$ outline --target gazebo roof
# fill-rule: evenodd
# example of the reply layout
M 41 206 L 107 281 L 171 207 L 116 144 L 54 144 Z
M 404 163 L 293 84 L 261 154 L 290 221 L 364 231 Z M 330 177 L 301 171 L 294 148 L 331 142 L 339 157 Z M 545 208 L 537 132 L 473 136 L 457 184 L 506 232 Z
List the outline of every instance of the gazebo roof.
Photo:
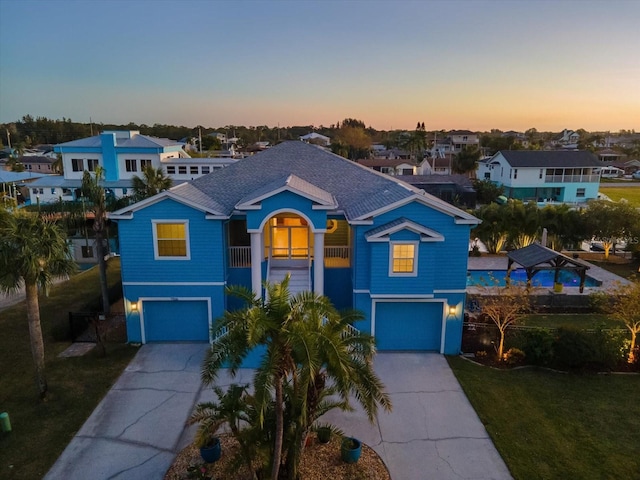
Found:
M 526 269 L 547 263 L 551 265 L 558 264 L 563 264 L 570 263 L 573 267 L 569 268 L 584 269 L 588 269 L 589 267 L 549 248 L 536 243 L 534 243 L 520 249 L 512 251 L 507 254 L 508 258 L 514 262 L 522 266 Z

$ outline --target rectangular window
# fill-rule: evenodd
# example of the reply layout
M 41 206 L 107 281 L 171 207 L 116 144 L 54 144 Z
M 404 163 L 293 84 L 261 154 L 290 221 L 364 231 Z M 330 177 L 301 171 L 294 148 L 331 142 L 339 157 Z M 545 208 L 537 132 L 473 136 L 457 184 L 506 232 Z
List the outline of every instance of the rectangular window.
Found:
M 94 172 L 98 166 L 98 160 L 96 159 L 87 159 L 87 170 L 91 172 Z
M 577 190 L 576 197 L 580 197 L 584 198 L 586 193 L 585 188 L 578 188 Z
M 539 172 L 539 179 L 542 179 L 543 177 L 543 169 L 540 169 Z
M 176 172 L 175 166 L 168 166 L 166 167 L 167 171 L 167 174 L 175 174 Z
M 83 159 L 73 159 L 71 160 L 72 166 L 72 171 L 77 172 L 82 172 L 84 169 L 84 163 Z
M 126 159 L 125 162 L 125 168 L 127 172 L 137 172 L 137 160 L 133 159 Z
M 39 188 L 39 192 L 37 193 L 42 194 L 44 193 L 44 189 L 43 188 Z
M 32 191 L 33 194 L 37 194 L 38 193 L 38 189 L 37 188 L 33 188 Z
M 180 221 L 161 221 L 153 221 L 154 235 L 155 259 L 173 259 L 188 260 L 190 256 L 188 237 L 188 221 L 182 220 Z
M 55 194 L 56 193 L 56 189 L 55 188 L 51 188 L 51 194 Z
M 401 243 L 390 243 L 390 275 L 394 276 L 396 275 L 413 276 L 417 276 L 417 242 L 408 243 L 405 242 Z
M 518 169 L 514 169 L 514 177 L 512 178 L 517 179 L 518 171 Z
M 181 174 L 186 174 L 187 172 L 187 167 L 185 166 L 179 166 L 178 169 L 178 173 Z
M 151 160 L 147 159 L 141 159 L 140 161 L 140 165 L 141 171 L 148 167 L 151 167 Z
M 198 174 L 199 172 L 198 166 L 190 166 L 190 174 Z
M 201 169 L 202 174 L 206 174 L 210 173 L 210 167 L 208 166 L 202 166 Z

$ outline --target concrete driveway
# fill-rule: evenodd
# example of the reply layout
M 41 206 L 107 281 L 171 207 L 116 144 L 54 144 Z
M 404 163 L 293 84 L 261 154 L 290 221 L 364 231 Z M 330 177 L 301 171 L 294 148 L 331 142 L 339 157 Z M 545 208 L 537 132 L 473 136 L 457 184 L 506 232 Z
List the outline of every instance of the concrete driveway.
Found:
M 379 412 L 378 423 L 372 426 L 362 410 L 347 414 L 335 411 L 330 412 L 323 418 L 341 428 L 345 434 L 358 438 L 373 448 L 385 462 L 394 480 L 511 479 L 507 468 L 453 374 L 444 356 L 433 353 L 381 353 L 376 356 L 374 367 L 390 394 L 394 410 L 390 413 Z
M 162 479 L 177 453 L 192 440 L 195 427 L 185 428 L 185 423 L 197 402 L 212 399 L 211 389 L 203 389 L 200 380 L 200 367 L 207 344 L 150 344 L 142 347 L 131 363 L 73 439 L 44 479 L 53 480 Z M 443 356 L 436 354 L 404 353 L 384 353 L 376 356 L 375 367 L 392 398 L 394 409 L 390 414 L 380 413 L 378 423 L 371 426 L 361 409 L 353 413 L 331 412 L 322 419 L 332 422 L 347 434 L 358 438 L 376 450 L 386 463 L 394 480 L 507 479 L 511 476 L 461 389 Z M 226 371 L 221 373 L 219 385 L 251 382 L 253 370 L 241 370 L 235 380 L 230 379 Z

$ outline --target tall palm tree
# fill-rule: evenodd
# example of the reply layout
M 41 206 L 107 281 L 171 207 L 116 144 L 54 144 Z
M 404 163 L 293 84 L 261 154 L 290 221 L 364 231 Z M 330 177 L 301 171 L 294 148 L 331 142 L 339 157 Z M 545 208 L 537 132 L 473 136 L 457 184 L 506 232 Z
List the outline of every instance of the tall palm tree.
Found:
M 264 348 L 264 353 L 254 378 L 254 393 L 260 421 L 264 423 L 269 408 L 274 408 L 273 455 L 271 461 L 271 480 L 278 480 L 284 451 L 287 459 L 287 476 L 295 478 L 305 435 L 320 412 L 326 411 L 325 383 L 329 380 L 338 399 L 334 404 L 348 410 L 351 393 L 360 402 L 371 420 L 376 418 L 378 405 L 390 410 L 391 402 L 380 380 L 373 371 L 372 360 L 376 348 L 373 337 L 351 329 L 350 323 L 363 317 L 358 313 L 340 315 L 334 308 L 328 298 L 307 291 L 290 297 L 288 276 L 281 284 L 266 283 L 266 299 L 257 299 L 247 288 L 231 287 L 230 293 L 237 295 L 247 303 L 245 308 L 224 314 L 214 325 L 215 332 L 224 332 L 213 345 L 203 363 L 202 378 L 205 385 L 214 383 L 220 368 L 229 367 L 234 376 L 248 354 L 256 348 Z
M 133 176 L 132 179 L 132 185 L 134 192 L 134 198 L 138 201 L 150 197 L 170 188 L 172 185 L 172 179 L 166 176 L 162 168 L 161 167 L 155 168 L 151 166 L 148 166 L 143 169 L 143 177 Z
M 77 267 L 73 261 L 67 244 L 65 232 L 56 225 L 35 214 L 15 213 L 0 210 L 0 291 L 8 292 L 15 291 L 24 286 L 26 295 L 27 318 L 28 322 L 32 355 L 35 367 L 37 389 L 41 398 L 45 398 L 48 388 L 45 374 L 44 347 L 40 318 L 38 294 L 38 286 L 47 290 L 55 277 L 66 276 L 74 272 Z
M 96 243 L 96 252 L 98 260 L 102 302 L 102 310 L 107 315 L 110 311 L 110 307 L 107 278 L 107 265 L 105 257 L 109 251 L 105 243 L 107 216 L 107 206 L 105 190 L 101 184 L 104 176 L 104 169 L 101 167 L 97 167 L 93 175 L 88 171 L 84 171 L 82 182 L 82 190 L 83 194 L 89 201 L 88 210 L 93 212 L 94 216 L 93 229 L 95 233 Z

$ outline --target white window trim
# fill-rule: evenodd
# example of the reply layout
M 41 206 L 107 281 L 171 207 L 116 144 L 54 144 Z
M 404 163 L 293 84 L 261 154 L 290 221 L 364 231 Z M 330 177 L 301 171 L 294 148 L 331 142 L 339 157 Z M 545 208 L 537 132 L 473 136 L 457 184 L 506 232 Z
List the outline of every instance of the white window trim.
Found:
M 190 254 L 189 224 L 189 220 L 183 219 L 165 219 L 161 220 L 152 220 L 152 229 L 154 253 L 154 260 L 180 260 L 182 261 L 191 259 Z M 185 224 L 186 256 L 160 256 L 158 252 L 157 224 Z
M 418 265 L 419 241 L 389 241 L 389 277 L 416 277 L 418 274 Z M 407 245 L 410 244 L 414 245 L 414 251 L 413 272 L 393 272 L 393 262 L 394 258 L 393 255 L 394 245 Z

